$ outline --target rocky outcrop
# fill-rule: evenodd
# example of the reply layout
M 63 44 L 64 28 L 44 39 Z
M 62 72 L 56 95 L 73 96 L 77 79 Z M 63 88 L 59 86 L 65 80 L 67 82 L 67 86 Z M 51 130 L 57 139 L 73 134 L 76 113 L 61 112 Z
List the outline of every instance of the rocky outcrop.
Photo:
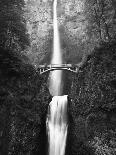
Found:
M 116 109 L 116 95 L 115 97 L 116 91 L 116 47 L 115 43 L 111 43 L 113 44 L 106 44 L 101 46 L 101 48 L 95 50 L 92 55 L 89 56 L 87 61 L 80 71 L 80 72 L 77 76 L 73 76 L 73 80 L 71 90 L 70 96 L 71 100 L 69 111 L 71 120 L 70 123 L 71 129 L 69 136 L 73 137 L 72 142 L 75 140 L 74 144 L 79 144 L 81 143 L 87 147 L 91 148 L 91 150 L 93 150 L 96 155 L 100 153 L 100 151 L 102 155 L 105 152 L 109 152 L 110 155 L 115 154 L 115 146 L 114 146 L 116 139 L 116 113 L 115 115 Z M 75 151 L 75 154 L 84 154 L 82 148 L 81 152 L 80 153 L 81 146 L 79 147 L 74 147 L 74 146 L 70 149 Z M 91 154 L 87 150 L 85 154 Z
M 47 87 L 47 75 L 43 77 L 42 78 L 32 65 L 22 63 L 22 62 L 18 57 L 14 56 L 12 52 L 4 49 L 0 48 L 0 66 L 1 64 L 0 73 L 0 119 L 0 154 L 2 155 L 6 155 L 10 154 L 13 155 L 17 155 L 21 154 L 23 155 L 32 154 L 36 155 L 37 154 L 45 154 L 45 148 L 47 143 L 46 134 L 46 126 L 45 122 L 46 122 L 47 107 L 51 100 L 51 95 L 50 97 L 49 91 Z

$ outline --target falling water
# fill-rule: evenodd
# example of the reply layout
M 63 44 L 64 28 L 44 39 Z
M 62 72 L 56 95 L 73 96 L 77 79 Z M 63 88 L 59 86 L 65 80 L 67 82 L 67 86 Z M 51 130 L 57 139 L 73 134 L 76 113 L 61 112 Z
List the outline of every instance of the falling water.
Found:
M 47 121 L 46 122 L 48 135 L 49 145 L 49 155 L 64 155 L 65 153 L 65 149 L 67 133 L 67 95 L 63 95 L 65 96 L 55 96 L 53 97 L 51 102 L 49 106 L 48 113 Z
M 46 122 L 47 131 L 48 135 L 48 151 L 49 155 L 64 155 L 65 153 L 65 149 L 67 133 L 67 95 L 61 96 L 62 94 L 62 71 L 60 70 L 55 70 L 50 73 L 49 80 L 49 89 L 52 96 L 54 96 L 51 101 L 48 110 L 48 114 Z M 60 43 L 60 39 L 58 27 L 57 12 L 57 0 L 54 0 L 53 7 L 53 26 L 54 30 L 53 43 L 53 54 L 51 63 L 54 64 L 62 64 L 62 59 Z
M 52 57 L 51 64 L 62 64 L 62 57 L 60 43 L 60 38 L 58 26 L 57 13 L 57 0 L 54 0 L 53 7 L 53 28 L 54 32 L 53 37 L 53 53 Z M 50 83 L 49 87 L 50 93 L 54 96 L 58 95 L 62 95 L 62 71 L 60 70 L 56 70 L 52 72 L 51 72 L 49 77 L 50 81 L 49 83 Z

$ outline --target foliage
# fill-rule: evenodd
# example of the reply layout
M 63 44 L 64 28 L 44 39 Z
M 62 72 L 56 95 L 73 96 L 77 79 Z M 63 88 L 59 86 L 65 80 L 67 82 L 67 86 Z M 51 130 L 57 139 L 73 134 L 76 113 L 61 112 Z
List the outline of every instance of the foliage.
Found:
M 95 154 L 98 155 L 115 155 L 116 154 L 116 150 L 115 146 L 116 148 L 115 142 L 116 144 L 116 138 L 112 137 L 112 139 L 108 141 L 107 139 L 107 133 L 104 135 L 102 135 L 98 137 L 99 136 L 95 137 L 94 138 L 92 141 L 90 141 L 89 145 L 95 149 Z M 111 134 L 110 136 L 111 133 L 109 134 L 108 137 L 110 137 L 109 140 L 111 138 Z
M 42 63 L 44 58 L 46 57 L 45 63 L 49 63 L 48 60 L 48 54 L 49 56 L 52 49 L 52 30 L 52 12 L 51 14 L 52 7 L 52 3 L 53 2 L 49 1 L 28 0 L 26 3 L 24 11 L 25 11 L 24 15 L 26 22 L 26 27 L 28 31 L 29 36 L 31 45 L 31 47 L 27 50 L 25 52 L 31 61 L 34 65 L 38 65 L 38 63 Z M 50 59 L 49 60 L 50 62 Z
M 24 1 L 22 0 L 21 1 L 17 0 L 12 1 L 8 0 L 6 1 L 0 0 L 0 37 L 0 46 L 4 47 L 6 49 L 11 49 L 16 51 L 20 51 L 25 48 L 25 46 L 29 45 L 28 35 L 26 33 L 25 20 L 23 14 Z
M 83 127 L 76 125 L 76 120 L 80 117 L 84 118 L 83 119 L 84 126 L 85 132 L 85 138 L 84 143 L 85 143 L 92 149 L 94 149 L 96 155 L 100 155 L 104 154 L 105 155 L 109 154 L 110 155 L 115 154 L 115 147 L 111 146 L 110 143 L 114 144 L 115 143 L 113 139 L 114 138 L 116 138 L 115 133 L 114 135 L 116 128 L 116 117 L 115 113 L 116 109 L 116 95 L 115 97 L 116 91 L 116 46 L 115 41 L 110 44 L 106 43 L 102 44 L 100 48 L 96 48 L 92 54 L 88 57 L 87 61 L 82 67 L 79 72 L 77 76 L 73 76 L 73 80 L 71 88 L 71 92 L 69 95 L 71 99 L 71 103 L 69 109 L 70 114 L 72 118 L 75 128 L 75 133 L 79 131 L 78 130 L 82 131 Z M 109 144 L 104 143 L 105 139 L 104 140 L 103 135 L 108 135 L 107 137 L 112 141 L 108 142 Z M 112 131 L 114 136 L 110 137 L 109 134 L 110 136 Z M 89 146 L 88 143 L 89 140 L 91 144 Z M 81 136 L 81 140 L 83 141 L 82 138 Z M 77 141 L 79 137 L 80 136 L 78 136 Z M 102 137 L 99 136 L 102 135 Z
M 29 59 L 24 55 L 24 51 L 29 45 L 29 39 L 26 30 L 26 25 L 25 20 L 23 15 L 24 11 L 24 1 L 19 0 L 15 0 L 9 1 L 11 0 L 4 1 L 0 0 L 0 60 L 0 119 L 1 117 L 0 124 L 0 154 L 4 155 L 11 154 L 15 155 L 20 154 L 34 154 L 39 153 L 40 155 L 43 150 L 44 144 L 42 140 L 44 137 L 46 132 L 45 129 L 45 118 L 47 106 L 50 101 L 50 95 L 46 84 L 47 76 L 41 77 L 35 68 L 31 65 Z
M 51 27 L 51 16 L 48 18 L 49 7 L 51 9 L 52 2 L 46 5 L 40 1 L 28 1 L 25 6 L 24 0 L 5 0 L 7 1 L 0 0 L 0 77 L 0 118 L 1 116 L 0 125 L 0 154 L 21 154 L 25 155 L 29 154 L 45 154 L 44 150 L 46 141 L 45 137 L 46 135 L 45 120 L 47 111 L 47 107 L 51 99 L 46 83 L 47 79 L 47 76 L 41 78 L 36 70 L 30 63 L 27 57 L 21 54 L 25 52 L 28 56 L 33 56 L 33 64 L 37 64 L 38 60 L 43 60 L 43 55 L 49 55 L 49 52 L 53 47 L 47 48 L 49 43 L 51 43 L 50 36 L 52 34 Z M 116 91 L 116 62 L 115 25 L 116 11 L 114 6 L 116 5 L 114 0 L 95 0 L 93 1 L 86 1 L 86 4 L 82 14 L 78 13 L 72 20 L 79 19 L 75 22 L 82 20 L 80 25 L 87 22 L 89 26 L 83 30 L 87 30 L 85 34 L 88 38 L 81 38 L 77 40 L 79 54 L 82 55 L 81 51 L 93 52 L 93 54 L 89 55 L 88 60 L 81 69 L 78 75 L 71 78 L 73 79 L 70 92 L 71 103 L 69 109 L 70 120 L 69 125 L 69 142 L 71 139 L 71 144 L 68 145 L 72 154 L 94 154 L 91 150 L 93 149 L 96 154 L 104 154 L 105 151 L 110 154 L 115 153 L 115 139 L 112 138 L 115 134 L 115 115 L 114 117 L 116 99 L 115 95 Z M 72 45 L 69 51 L 69 57 L 72 55 L 76 58 L 77 50 L 77 44 L 72 54 L 71 52 Z M 49 29 L 50 31 L 43 33 L 46 27 L 46 15 L 50 25 Z M 104 135 L 110 134 L 114 133 L 109 141 Z M 40 30 L 42 25 L 42 31 L 38 31 L 38 25 L 40 25 Z M 44 14 L 42 17 L 38 10 Z M 29 38 L 31 43 L 31 47 L 29 47 Z M 28 30 L 29 37 L 27 34 L 26 27 Z M 89 145 L 87 142 L 88 138 L 90 141 Z M 75 24 L 75 28 L 79 28 Z M 42 10 L 40 7 L 41 3 Z M 47 45 L 46 38 L 48 43 Z M 70 38 L 67 43 L 70 41 Z M 106 144 L 103 141 L 105 140 Z
M 115 38 L 116 34 L 116 28 L 115 30 L 116 24 L 116 15 L 115 17 L 116 12 L 115 5 L 116 5 L 114 1 L 106 0 L 96 0 L 90 1 L 86 0 L 86 6 L 85 10 L 86 14 L 86 18 L 87 18 L 89 23 L 88 28 L 88 36 L 93 38 L 94 36 L 95 41 L 99 43 L 98 44 L 101 42 L 108 42 Z
M 50 101 L 50 96 L 46 83 L 46 77 L 40 77 L 40 75 L 36 72 L 35 68 L 28 64 L 26 64 L 20 60 L 18 56 L 14 55 L 13 56 L 13 52 L 6 50 L 2 49 L 0 53 L 0 64 L 1 68 L 0 71 L 0 79 L 1 77 L 0 86 L 0 115 L 1 119 L 0 124 L 1 141 L 0 142 L 1 146 L 0 153 L 3 154 L 7 154 L 8 152 L 12 154 L 23 153 L 23 154 L 35 151 L 36 152 L 40 151 L 43 143 L 41 140 L 43 134 L 45 137 L 45 122 L 46 112 L 48 104 Z M 39 139 L 39 144 L 35 143 L 37 136 Z M 10 139 L 8 138 L 6 137 L 10 137 Z
M 77 111 L 80 113 L 84 113 L 94 107 L 95 108 L 100 107 L 98 106 L 104 107 L 108 107 L 112 108 L 115 107 L 115 91 L 116 69 L 116 61 L 115 43 L 111 44 L 113 45 L 106 44 L 104 45 L 100 48 L 95 50 L 95 51 L 89 58 L 89 60 L 88 60 L 80 71 L 78 75 L 74 77 L 74 81 L 72 84 L 72 98 L 74 105 L 74 107 L 77 106 Z

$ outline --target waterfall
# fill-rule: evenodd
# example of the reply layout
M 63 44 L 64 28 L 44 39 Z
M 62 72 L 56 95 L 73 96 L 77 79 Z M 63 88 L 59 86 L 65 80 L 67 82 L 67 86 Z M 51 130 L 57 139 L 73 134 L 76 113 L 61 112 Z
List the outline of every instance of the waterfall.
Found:
M 68 103 L 67 99 L 67 95 L 65 95 L 61 96 L 63 92 L 62 91 L 62 71 L 60 70 L 54 70 L 56 71 L 51 71 L 49 77 L 49 90 L 52 96 L 54 96 L 51 101 L 48 110 L 48 114 L 47 118 L 46 123 L 48 138 L 48 154 L 51 155 L 65 155 L 65 149 L 67 133 L 67 103 Z M 54 0 L 53 7 L 53 28 L 54 32 L 53 37 L 53 53 L 51 63 L 54 64 L 62 64 L 62 59 L 60 43 L 60 37 L 58 28 L 57 11 L 57 0 Z
M 53 40 L 54 38 L 53 43 L 53 53 L 52 60 L 52 64 L 57 64 L 55 63 L 62 64 L 62 59 L 61 52 L 60 48 L 61 50 L 60 43 L 60 37 L 58 27 L 57 12 L 57 0 L 54 0 L 53 9 L 53 19 L 54 33 Z
M 57 13 L 57 0 L 54 0 L 53 7 L 53 29 L 54 33 L 53 34 L 53 53 L 52 57 L 51 64 L 62 64 L 62 57 L 60 43 L 60 38 L 58 26 Z M 62 95 L 62 71 L 60 70 L 56 70 L 52 72 L 51 72 L 49 76 L 49 89 L 52 96 L 61 95 Z
M 49 155 L 64 155 L 65 153 L 65 149 L 67 133 L 67 95 L 63 95 L 65 96 L 55 96 L 53 97 L 51 102 L 49 106 L 48 113 L 48 115 L 46 123 L 48 135 L 49 149 Z

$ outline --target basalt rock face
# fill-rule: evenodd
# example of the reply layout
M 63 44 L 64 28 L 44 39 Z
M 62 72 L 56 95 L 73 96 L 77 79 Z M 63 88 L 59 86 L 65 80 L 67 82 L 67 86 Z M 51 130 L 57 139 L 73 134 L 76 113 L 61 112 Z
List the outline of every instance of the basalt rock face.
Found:
M 47 140 L 46 137 L 46 129 L 45 125 L 46 119 L 47 107 L 50 101 L 51 101 L 51 97 L 48 90 L 46 82 L 47 80 L 47 75 L 43 77 L 41 77 L 37 71 L 30 65 L 28 64 L 24 64 L 17 59 L 19 58 L 13 57 L 14 56 L 10 57 L 11 52 L 0 49 L 0 66 L 1 64 L 0 73 L 0 119 L 0 154 L 3 155 L 9 155 L 7 154 L 14 155 L 40 155 L 45 154 L 45 150 Z M 7 55 L 3 56 L 2 52 L 6 54 Z
M 116 109 L 116 52 L 116 46 L 115 42 L 110 44 L 106 44 L 101 46 L 101 48 L 95 50 L 92 55 L 88 57 L 88 61 L 86 63 L 80 71 L 78 75 L 73 76 L 73 80 L 70 93 L 69 119 L 69 133 L 67 143 L 67 149 L 70 155 L 74 154 L 77 155 L 93 154 L 98 155 L 107 154 L 111 155 L 116 154 L 115 150 L 116 146 Z
M 88 22 L 86 18 L 84 10 L 85 6 L 85 0 L 77 0 L 79 1 L 71 0 L 60 0 L 62 1 L 58 1 L 57 11 L 58 15 L 58 24 L 60 36 L 61 48 L 62 53 L 64 62 L 62 63 L 73 63 L 77 63 L 82 60 L 83 53 L 92 50 L 91 46 L 88 51 L 88 41 L 86 44 L 86 38 L 87 24 Z M 27 49 L 27 52 L 25 49 L 25 52 L 30 59 L 35 65 L 42 64 L 50 64 L 53 48 L 53 1 L 51 0 L 40 0 L 42 1 L 34 0 L 29 0 L 31 1 L 26 1 L 25 10 L 25 16 L 28 34 L 30 35 L 31 48 Z
M 93 51 L 95 47 L 100 47 L 100 42 L 108 42 L 114 39 L 116 35 L 116 4 L 114 1 L 106 0 L 99 1 L 93 0 L 59 0 L 57 8 L 58 18 L 58 24 L 60 36 L 61 45 L 61 49 L 64 62 L 62 63 L 76 63 L 80 62 L 83 57 L 84 56 L 89 54 Z M 53 0 L 40 0 L 42 1 L 35 0 L 26 0 L 25 11 L 25 16 L 27 28 L 28 33 L 30 37 L 31 47 L 24 51 L 32 62 L 36 65 L 41 64 L 45 64 L 43 63 L 49 64 L 50 62 L 53 49 Z
M 35 84 L 33 88 L 33 83 L 35 83 L 34 79 L 29 80 L 26 76 L 26 79 L 20 79 L 16 81 L 8 81 L 7 85 L 9 85 L 9 82 L 13 82 L 10 84 L 10 88 L 6 88 L 8 89 L 0 92 L 5 94 L 1 98 L 1 103 L 0 118 L 1 116 L 0 127 L 1 136 L 0 145 L 0 153 L 5 155 L 9 154 L 16 155 L 20 154 L 24 155 L 31 154 L 36 155 L 40 154 L 45 154 L 46 146 L 47 142 L 46 135 L 46 126 L 45 122 L 46 122 L 47 107 L 50 101 L 51 101 L 48 89 L 46 89 L 45 82 L 43 85 L 43 79 L 42 82 L 41 80 L 42 84 L 39 89 L 38 87 L 40 84 L 37 78 L 36 85 Z M 10 95 L 11 88 L 13 92 Z

